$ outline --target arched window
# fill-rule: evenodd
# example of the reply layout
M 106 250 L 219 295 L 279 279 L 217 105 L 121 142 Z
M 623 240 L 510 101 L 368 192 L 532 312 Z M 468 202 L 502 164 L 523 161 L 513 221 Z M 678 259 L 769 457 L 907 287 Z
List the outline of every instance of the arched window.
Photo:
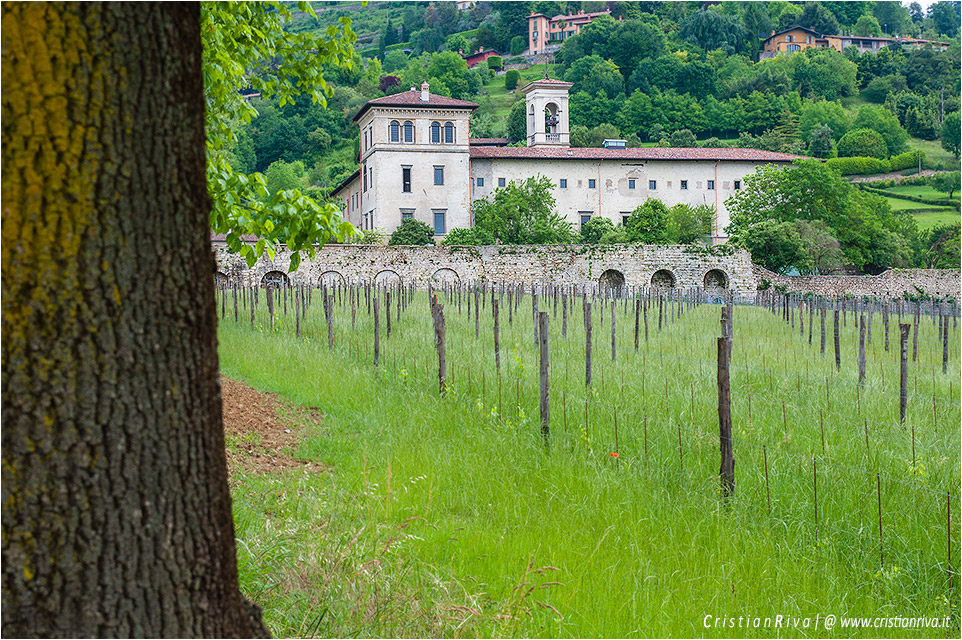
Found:
M 444 126 L 444 142 L 448 144 L 453 144 L 455 141 L 455 129 L 453 123 L 447 122 Z
M 390 142 L 400 142 L 400 126 L 398 121 L 392 121 L 389 126 Z
M 432 122 L 430 127 L 431 135 L 431 143 L 437 144 L 441 142 L 441 128 L 439 122 Z
M 404 124 L 404 142 L 409 143 L 414 142 L 414 128 L 412 122 L 406 121 Z

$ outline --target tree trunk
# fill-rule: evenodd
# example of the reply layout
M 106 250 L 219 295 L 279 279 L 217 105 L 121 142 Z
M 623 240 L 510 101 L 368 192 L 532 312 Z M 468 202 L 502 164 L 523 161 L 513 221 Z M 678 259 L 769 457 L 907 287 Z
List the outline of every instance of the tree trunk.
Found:
M 215 268 L 209 242 L 199 4 L 4 3 L 2 7 L 2 187 L 3 191 L 2 242 L 2 633 L 6 636 L 115 636 L 140 637 L 250 636 L 267 634 L 258 610 L 239 593 L 231 506 L 227 480 L 216 347 Z

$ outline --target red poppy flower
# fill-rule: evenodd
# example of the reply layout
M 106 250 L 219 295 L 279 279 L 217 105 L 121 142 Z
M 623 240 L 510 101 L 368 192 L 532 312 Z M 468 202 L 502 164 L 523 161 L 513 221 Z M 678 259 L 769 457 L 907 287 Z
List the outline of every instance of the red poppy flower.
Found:
M 613 452 L 609 454 L 611 455 L 610 456 L 615 458 L 619 457 L 619 454 L 615 452 Z

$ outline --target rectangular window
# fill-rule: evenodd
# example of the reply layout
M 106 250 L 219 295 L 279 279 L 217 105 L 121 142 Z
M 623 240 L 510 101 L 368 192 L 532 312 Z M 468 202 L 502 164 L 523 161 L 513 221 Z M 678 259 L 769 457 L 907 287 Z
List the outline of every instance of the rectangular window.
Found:
M 628 212 L 621 212 L 622 227 L 623 226 L 627 226 L 630 215 L 630 213 Z
M 710 190 L 714 190 L 715 188 L 715 184 L 714 180 L 708 180 L 707 183 L 707 189 Z
M 648 183 L 648 189 L 651 190 L 656 190 L 657 188 L 657 184 L 655 180 L 649 180 Z
M 560 179 L 559 182 L 559 188 L 566 189 L 567 187 L 567 180 L 565 179 Z
M 596 187 L 596 180 L 594 179 L 589 179 L 588 182 L 588 188 L 591 189 L 595 189 Z
M 741 181 L 737 180 L 735 180 L 734 183 L 734 190 L 740 190 L 741 186 Z
M 505 187 L 505 178 L 498 178 L 498 187 Z
M 591 218 L 593 212 L 589 211 L 579 211 L 580 223 L 583 227 Z
M 446 234 L 445 218 L 446 210 L 433 210 L 434 230 L 435 235 L 442 235 Z
M 444 166 L 434 166 L 434 185 L 444 185 Z
M 636 188 L 636 180 L 634 179 L 629 179 L 628 182 L 628 189 L 633 190 Z
M 478 178 L 476 178 L 476 186 L 479 187 L 483 187 L 484 185 L 484 179 L 480 177 Z
M 366 168 L 364 168 L 362 172 L 362 189 L 365 193 L 367 190 L 367 180 L 368 176 Z
M 402 192 L 406 193 L 410 193 L 412 191 L 411 184 L 411 167 L 402 167 Z
M 680 183 L 680 189 L 683 190 L 687 190 L 688 188 L 688 181 L 686 180 L 681 180 Z
M 402 222 L 404 220 L 413 218 L 415 210 L 413 209 L 401 209 Z

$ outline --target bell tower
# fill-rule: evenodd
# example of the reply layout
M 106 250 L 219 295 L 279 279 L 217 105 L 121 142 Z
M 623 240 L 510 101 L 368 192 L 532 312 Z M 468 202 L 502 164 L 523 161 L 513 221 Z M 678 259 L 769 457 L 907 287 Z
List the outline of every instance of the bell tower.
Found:
M 569 147 L 568 89 L 574 84 L 552 79 L 544 78 L 532 82 L 521 89 L 526 99 L 527 147 L 554 146 Z

